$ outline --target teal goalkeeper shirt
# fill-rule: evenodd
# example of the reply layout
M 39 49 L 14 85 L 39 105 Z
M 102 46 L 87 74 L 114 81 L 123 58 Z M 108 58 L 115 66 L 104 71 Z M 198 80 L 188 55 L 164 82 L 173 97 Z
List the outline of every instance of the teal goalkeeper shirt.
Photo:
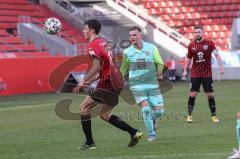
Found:
M 154 89 L 159 87 L 159 84 L 157 78 L 157 71 L 163 72 L 162 71 L 164 65 L 158 50 L 156 46 L 150 43 L 144 42 L 143 40 L 143 46 L 142 50 L 138 50 L 132 45 L 127 48 L 123 51 L 123 59 L 121 69 L 121 73 L 124 75 L 128 69 L 129 71 L 129 80 L 130 88 L 133 90 L 145 90 Z

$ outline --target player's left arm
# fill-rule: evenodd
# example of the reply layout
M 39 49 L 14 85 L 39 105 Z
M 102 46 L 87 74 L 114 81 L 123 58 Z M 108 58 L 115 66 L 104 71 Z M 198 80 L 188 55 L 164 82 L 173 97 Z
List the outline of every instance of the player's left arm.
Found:
M 220 74 L 223 74 L 224 72 L 224 68 L 222 62 L 221 56 L 219 54 L 218 50 L 216 48 L 213 50 L 213 54 L 214 54 L 219 66 L 220 66 Z
M 123 55 L 122 64 L 120 68 L 120 71 L 123 77 L 124 77 L 126 73 L 129 69 L 129 63 L 130 63 L 126 55 L 124 53 Z
M 84 87 L 86 87 L 96 80 L 97 80 L 97 77 L 99 76 L 97 76 L 101 70 L 101 60 L 99 58 L 95 57 L 93 57 L 93 64 L 91 68 L 87 74 L 85 75 L 83 79 L 73 90 L 74 93 L 79 93 L 79 90 Z
M 162 77 L 162 72 L 164 67 L 164 63 L 156 46 L 154 49 L 154 60 L 156 67 L 157 71 L 157 75 L 160 80 Z
M 94 76 L 89 80 L 88 81 L 87 83 L 91 83 L 90 84 L 98 80 L 99 78 L 99 74 L 97 74 Z

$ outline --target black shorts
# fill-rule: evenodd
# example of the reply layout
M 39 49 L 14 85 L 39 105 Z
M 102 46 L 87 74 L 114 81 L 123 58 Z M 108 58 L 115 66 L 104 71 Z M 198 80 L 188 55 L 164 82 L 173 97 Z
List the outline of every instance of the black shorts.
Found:
M 212 77 L 206 77 L 201 78 L 191 78 L 190 89 L 191 91 L 195 91 L 200 92 L 200 87 L 202 83 L 202 85 L 205 93 L 206 92 L 213 92 L 213 82 Z
M 97 89 L 91 89 L 89 93 L 89 96 L 94 100 L 98 102 L 103 103 L 110 105 L 115 106 L 118 104 L 119 100 L 119 95 L 121 91 L 122 90 L 110 90 L 95 88 Z

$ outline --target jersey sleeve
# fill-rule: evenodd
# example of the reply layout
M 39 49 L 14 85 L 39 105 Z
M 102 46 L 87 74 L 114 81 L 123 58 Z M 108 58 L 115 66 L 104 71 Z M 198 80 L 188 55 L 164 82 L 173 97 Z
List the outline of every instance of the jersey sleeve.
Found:
M 213 41 L 211 41 L 212 52 L 214 55 L 218 55 L 219 54 L 217 49 Z
M 191 42 L 188 46 L 188 51 L 187 56 L 188 58 L 192 58 L 193 56 Z
M 156 46 L 154 49 L 154 61 L 156 65 L 157 71 L 163 72 L 162 71 L 164 67 L 164 64 L 162 59 Z
M 124 53 L 123 52 L 123 57 L 121 66 L 120 71 L 122 75 L 123 77 L 129 68 L 129 61 L 126 54 Z
M 102 48 L 101 48 L 96 45 L 90 45 L 89 48 L 89 53 L 91 57 L 91 58 L 96 57 L 100 59 L 101 61 L 102 57 L 102 50 L 101 52 Z

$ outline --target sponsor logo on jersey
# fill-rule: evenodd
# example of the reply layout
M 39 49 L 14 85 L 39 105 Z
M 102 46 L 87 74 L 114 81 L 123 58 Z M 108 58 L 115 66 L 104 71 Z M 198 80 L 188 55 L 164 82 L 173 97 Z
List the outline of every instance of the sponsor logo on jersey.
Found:
M 91 55 L 95 55 L 95 53 L 93 49 L 91 48 L 89 48 L 89 54 Z
M 205 62 L 204 55 L 204 53 L 202 52 L 198 52 L 197 54 L 197 58 L 196 62 L 198 63 L 201 62 Z
M 206 51 L 207 50 L 209 46 L 207 45 L 203 45 L 203 49 Z
M 139 69 L 145 68 L 146 66 L 146 60 L 144 59 L 137 59 L 137 65 Z

